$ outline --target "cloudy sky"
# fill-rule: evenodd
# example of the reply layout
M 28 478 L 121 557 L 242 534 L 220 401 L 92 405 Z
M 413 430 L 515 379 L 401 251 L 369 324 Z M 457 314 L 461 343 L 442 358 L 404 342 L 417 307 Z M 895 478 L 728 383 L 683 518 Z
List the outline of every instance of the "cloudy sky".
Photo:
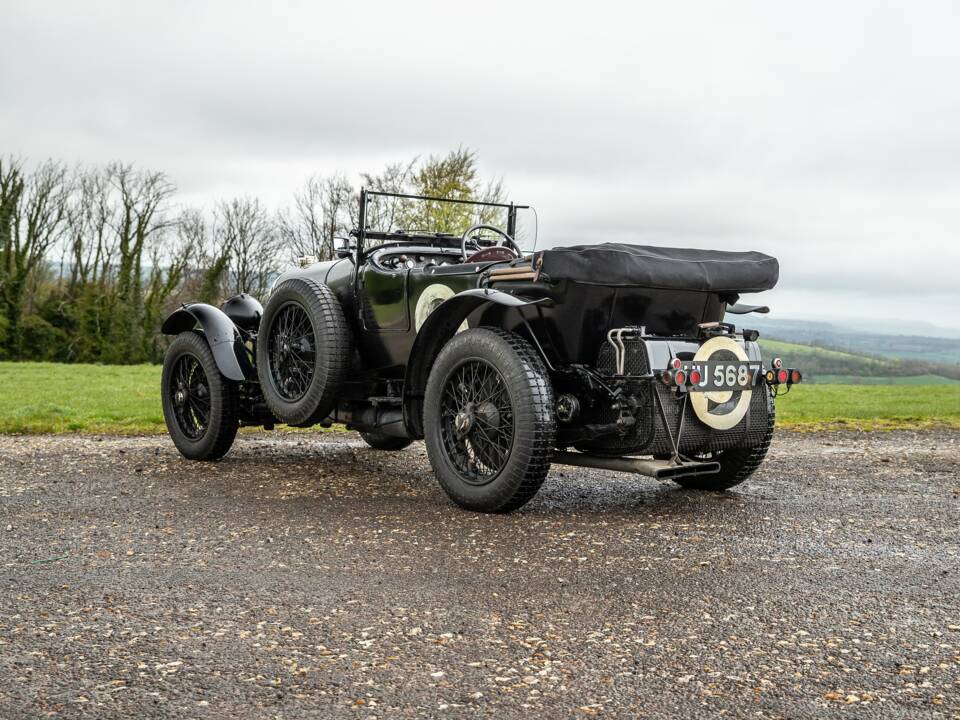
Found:
M 239 194 L 257 195 L 274 205 L 284 204 L 307 175 L 342 170 L 350 176 L 417 155 L 438 154 L 462 145 L 477 150 L 486 175 L 503 177 L 513 199 L 538 207 L 541 245 L 612 241 L 767 251 L 781 259 L 781 286 L 761 298 L 775 307 L 775 317 L 894 317 L 960 328 L 960 4 L 953 2 L 651 2 L 647 3 L 397 2 L 57 2 L 5 0 L 0 47 L 0 152 L 87 162 L 123 159 L 168 172 L 185 202 L 200 203 Z

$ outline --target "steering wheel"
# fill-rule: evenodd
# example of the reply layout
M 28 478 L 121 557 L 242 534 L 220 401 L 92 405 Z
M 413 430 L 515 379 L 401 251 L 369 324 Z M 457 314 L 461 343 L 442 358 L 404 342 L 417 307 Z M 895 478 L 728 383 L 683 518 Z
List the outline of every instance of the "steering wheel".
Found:
M 462 236 L 461 249 L 461 255 L 464 262 L 468 262 L 467 245 L 471 239 L 471 234 L 479 230 L 489 230 L 501 236 L 501 238 L 493 247 L 499 247 L 507 249 L 513 253 L 516 258 L 522 257 L 522 252 L 514 240 L 506 232 L 495 226 L 487 224 L 476 224 L 467 229 Z

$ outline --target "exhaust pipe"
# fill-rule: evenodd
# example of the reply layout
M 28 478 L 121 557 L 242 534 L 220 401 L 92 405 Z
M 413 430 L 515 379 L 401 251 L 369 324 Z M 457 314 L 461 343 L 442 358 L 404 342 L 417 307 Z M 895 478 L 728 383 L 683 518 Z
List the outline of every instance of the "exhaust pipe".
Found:
M 662 460 L 626 457 L 605 457 L 576 452 L 556 452 L 553 457 L 553 463 L 610 470 L 639 474 L 657 479 L 664 480 L 690 476 L 716 474 L 722 468 L 717 461 L 675 463 L 668 460 Z
M 348 429 L 377 430 L 391 436 L 405 438 L 409 438 L 403 418 L 402 408 L 355 404 L 350 404 L 336 408 L 326 420 L 333 422 L 342 423 L 348 426 Z

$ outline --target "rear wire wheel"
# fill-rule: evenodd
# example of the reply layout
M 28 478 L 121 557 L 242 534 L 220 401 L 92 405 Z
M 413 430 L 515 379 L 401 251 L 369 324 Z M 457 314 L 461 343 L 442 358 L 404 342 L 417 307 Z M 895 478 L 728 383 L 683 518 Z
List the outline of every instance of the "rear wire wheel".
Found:
M 536 494 L 549 471 L 556 431 L 552 385 L 539 357 L 525 340 L 517 335 L 496 328 L 476 328 L 459 333 L 446 343 L 431 371 L 426 390 L 424 420 L 425 440 L 429 459 L 442 488 L 454 502 L 467 509 L 483 512 L 509 512 L 522 506 Z
M 775 423 L 775 405 L 772 393 L 765 387 L 761 390 L 767 393 L 768 425 L 760 443 L 751 447 L 729 449 L 707 453 L 697 456 L 697 460 L 720 462 L 721 470 L 714 474 L 676 478 L 675 482 L 687 489 L 720 492 L 727 490 L 745 481 L 759 468 L 766 456 L 774 433 Z
M 176 447 L 184 457 L 194 460 L 215 460 L 223 457 L 232 445 L 239 427 L 239 392 L 237 384 L 221 375 L 209 346 L 203 335 L 194 331 L 178 334 L 165 355 L 161 381 L 161 397 L 164 416 L 169 433 Z

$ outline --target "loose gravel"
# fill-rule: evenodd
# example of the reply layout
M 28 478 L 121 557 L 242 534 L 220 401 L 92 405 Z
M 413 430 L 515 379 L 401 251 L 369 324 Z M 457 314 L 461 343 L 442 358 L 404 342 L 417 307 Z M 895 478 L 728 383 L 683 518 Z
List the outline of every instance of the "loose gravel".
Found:
M 354 434 L 243 434 L 226 460 L 210 465 L 184 461 L 164 437 L 126 438 L 0 436 L 0 717 L 268 718 L 549 717 L 960 718 L 960 433 L 779 434 L 766 464 L 754 479 L 727 494 L 705 494 L 611 472 L 556 467 L 535 501 L 508 517 L 471 514 L 451 506 L 434 481 L 421 443 L 395 454 L 370 450 Z

